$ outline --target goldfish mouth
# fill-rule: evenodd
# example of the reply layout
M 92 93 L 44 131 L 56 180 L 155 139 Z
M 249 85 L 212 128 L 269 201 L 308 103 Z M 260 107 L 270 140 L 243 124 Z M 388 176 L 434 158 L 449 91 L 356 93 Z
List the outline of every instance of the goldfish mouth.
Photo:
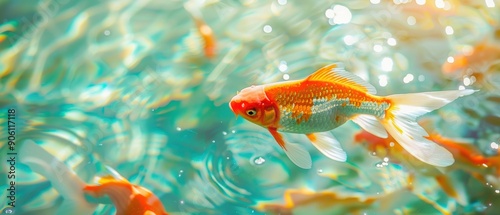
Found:
M 238 104 L 234 101 L 233 100 L 234 98 L 229 102 L 229 106 L 231 110 L 235 115 L 235 117 L 238 117 L 239 113 L 235 110 L 238 110 L 237 105 Z

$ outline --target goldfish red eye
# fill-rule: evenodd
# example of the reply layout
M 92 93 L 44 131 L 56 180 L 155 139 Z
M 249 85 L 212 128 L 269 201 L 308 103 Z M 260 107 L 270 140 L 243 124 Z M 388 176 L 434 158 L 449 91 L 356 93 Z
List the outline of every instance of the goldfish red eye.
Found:
M 251 110 L 247 110 L 246 113 L 248 116 L 255 116 L 257 112 L 255 109 L 249 109 Z

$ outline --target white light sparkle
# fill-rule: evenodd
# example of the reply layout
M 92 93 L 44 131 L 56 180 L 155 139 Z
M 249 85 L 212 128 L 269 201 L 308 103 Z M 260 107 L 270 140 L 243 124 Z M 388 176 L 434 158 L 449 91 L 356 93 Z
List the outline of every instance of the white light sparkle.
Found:
M 412 16 L 409 16 L 407 19 L 407 23 L 410 25 L 415 25 L 416 23 L 416 18 Z
M 463 82 L 465 86 L 469 86 L 471 83 L 471 79 L 469 77 L 465 77 L 463 80 Z
M 379 78 L 379 84 L 382 88 L 383 87 L 387 86 L 388 82 L 388 77 L 385 75 L 381 75 L 377 78 Z
M 287 4 L 287 0 L 278 0 L 278 4 L 282 5 L 286 5 Z
M 337 24 L 346 24 L 350 22 L 352 18 L 352 15 L 350 11 L 347 7 L 340 5 L 335 5 L 333 8 L 334 15 L 333 20 L 334 23 Z
M 499 148 L 499 144 L 498 144 L 495 142 L 491 142 L 490 147 L 493 149 L 498 149 Z
M 412 74 L 408 74 L 403 78 L 403 82 L 406 83 L 408 83 L 414 80 L 414 76 Z
M 272 32 L 272 27 L 270 25 L 266 25 L 263 27 L 263 31 L 266 33 L 268 33 Z
M 397 43 L 396 39 L 394 38 L 388 38 L 387 40 L 387 44 L 391 46 L 395 46 Z
M 388 57 L 386 57 L 382 59 L 381 66 L 382 70 L 388 72 L 393 70 L 393 64 L 394 64 L 392 59 Z
M 343 39 L 343 40 L 345 44 L 350 46 L 351 45 L 352 45 L 357 42 L 357 39 L 355 38 L 351 35 L 346 35 Z
M 445 4 L 443 0 L 436 0 L 435 2 L 435 6 L 438 8 L 444 8 Z
M 447 62 L 450 63 L 454 63 L 455 60 L 454 57 L 450 56 L 447 58 Z
M 495 4 L 493 0 L 485 0 L 486 4 L 486 6 L 491 8 L 496 6 L 495 5 Z
M 259 165 L 263 164 L 266 160 L 262 157 L 258 157 L 258 158 L 254 160 L 254 163 L 258 165 Z
M 445 31 L 447 35 L 452 35 L 454 33 L 454 29 L 450 26 L 446 26 Z
M 278 69 L 282 72 L 286 72 L 288 68 L 287 63 L 286 61 L 281 61 L 279 67 L 278 65 Z
M 332 19 L 330 18 L 334 18 L 335 14 L 335 11 L 334 13 L 333 9 L 330 8 L 325 11 L 325 15 L 326 17 Z

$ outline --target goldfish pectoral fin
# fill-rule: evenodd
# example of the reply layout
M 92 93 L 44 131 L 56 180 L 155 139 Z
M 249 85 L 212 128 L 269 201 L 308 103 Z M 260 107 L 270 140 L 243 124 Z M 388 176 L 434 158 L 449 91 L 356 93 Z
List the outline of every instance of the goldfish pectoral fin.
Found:
M 441 107 L 451 102 L 461 96 L 469 95 L 475 92 L 474 90 L 454 90 L 452 91 L 428 92 L 420 93 L 392 95 L 387 97 L 392 102 L 391 106 L 387 111 L 386 117 L 382 122 L 388 133 L 408 152 L 421 161 L 435 166 L 444 167 L 452 165 L 454 161 L 453 155 L 447 150 L 438 144 L 427 139 L 428 133 L 417 123 L 416 118 L 424 114 Z
M 329 132 L 320 132 L 322 133 L 307 134 L 307 136 L 314 146 L 322 153 L 329 158 L 337 161 L 344 162 L 346 161 L 347 157 L 346 152 L 342 149 L 341 145 L 337 139 Z
M 284 139 L 281 134 L 277 132 L 278 131 L 274 128 L 269 128 L 268 130 L 275 139 L 280 146 L 285 152 L 288 157 L 293 163 L 301 168 L 306 169 L 310 169 L 312 166 L 312 161 L 309 152 L 302 147 L 301 145 L 294 143 L 286 143 Z
M 306 169 L 310 169 L 312 166 L 312 160 L 308 151 L 301 146 L 300 144 L 294 143 L 287 143 L 285 148 L 284 150 L 289 159 L 296 165 L 301 168 Z
M 361 114 L 356 116 L 351 120 L 354 122 L 366 131 L 378 137 L 382 138 L 386 138 L 389 136 L 388 135 L 385 129 L 375 116 L 363 114 Z

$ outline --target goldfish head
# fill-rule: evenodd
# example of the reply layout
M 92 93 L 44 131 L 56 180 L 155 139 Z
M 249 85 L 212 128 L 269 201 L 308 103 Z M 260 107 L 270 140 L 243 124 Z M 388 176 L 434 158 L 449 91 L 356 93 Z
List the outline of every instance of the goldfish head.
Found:
M 231 99 L 229 105 L 231 109 L 236 115 L 240 115 L 247 120 L 253 123 L 261 126 L 266 127 L 273 125 L 278 117 L 278 113 L 277 107 L 267 96 L 264 89 L 264 86 L 252 86 L 244 89 Z

